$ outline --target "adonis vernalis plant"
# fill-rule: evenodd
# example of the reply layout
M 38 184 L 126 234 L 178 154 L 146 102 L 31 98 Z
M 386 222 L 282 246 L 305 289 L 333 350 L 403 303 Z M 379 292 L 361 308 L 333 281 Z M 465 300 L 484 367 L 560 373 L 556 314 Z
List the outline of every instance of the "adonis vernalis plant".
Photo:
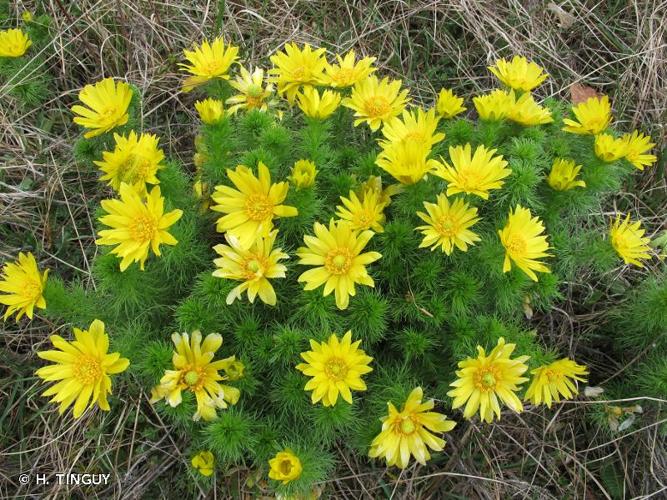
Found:
M 44 393 L 61 413 L 72 405 L 74 418 L 101 411 L 122 411 L 121 391 L 148 399 L 177 442 L 184 443 L 189 473 L 199 481 L 242 464 L 256 469 L 280 497 L 308 496 L 332 474 L 338 449 L 359 455 L 357 459 L 403 469 L 415 463 L 428 466 L 433 454 L 448 454 L 460 428 L 476 433 L 490 423 L 525 425 L 516 412 L 549 412 L 565 399 L 579 398 L 579 384 L 597 375 L 580 360 L 588 353 L 559 342 L 526 316 L 526 303 L 540 316 L 557 306 L 564 288 L 584 271 L 606 277 L 625 265 L 642 266 L 655 275 L 629 294 L 627 309 L 618 309 L 619 324 L 647 304 L 660 304 L 661 281 L 648 227 L 631 204 L 618 211 L 612 198 L 637 170 L 651 169 L 657 160 L 652 139 L 642 132 L 615 130 L 610 99 L 602 95 L 573 106 L 539 96 L 548 74 L 538 63 L 519 56 L 500 59 L 488 68 L 500 87 L 478 96 L 458 95 L 457 89 L 443 88 L 433 101 L 419 102 L 403 80 L 386 76 L 373 57 L 350 50 L 339 55 L 307 44 L 287 43 L 256 67 L 246 66 L 244 50 L 223 36 L 184 48 L 180 64 L 183 98 L 197 114 L 192 165 L 153 132 L 139 129 L 142 95 L 132 83 L 109 77 L 82 87 L 71 115 L 83 134 L 75 148 L 80 162 L 94 168 L 105 196 L 96 214 L 97 252 L 90 267 L 96 286 L 86 290 L 43 269 L 31 252 L 5 262 L 0 280 L 0 301 L 6 319 L 91 325 L 88 330 L 74 329 L 75 341 L 51 335 L 55 350 L 39 351 L 38 357 L 56 364 L 41 366 L 36 375 L 52 385 Z M 0 59 L 21 59 L 31 47 L 31 40 L 16 30 L 0 33 Z
M 110 77 L 93 84 L 86 85 L 79 94 L 79 99 L 84 105 L 77 104 L 72 107 L 72 111 L 76 115 L 74 122 L 90 130 L 83 135 L 87 138 L 95 137 L 127 123 L 129 118 L 128 110 L 132 96 L 131 86 L 122 81 L 116 82 Z
M 8 262 L 4 264 L 0 284 L 0 303 L 6 306 L 4 320 L 15 313 L 17 323 L 24 314 L 32 320 L 35 307 L 43 309 L 47 306 L 43 296 L 48 274 L 48 269 L 41 273 L 37 265 L 36 259 L 32 253 L 19 253 L 17 262 Z
M 383 423 L 381 433 L 372 441 L 369 456 L 383 458 L 389 466 L 395 465 L 402 469 L 406 468 L 412 455 L 418 463 L 424 465 L 430 458 L 429 448 L 435 451 L 441 451 L 445 445 L 445 441 L 436 434 L 451 431 L 457 424 L 453 421 L 447 420 L 445 415 L 431 411 L 434 407 L 433 399 L 422 403 L 423 393 L 422 387 L 417 387 L 410 394 L 401 411 L 396 408 L 390 401 L 388 405 L 388 415 L 381 419 Z
M 26 33 L 19 29 L 11 29 L 0 31 L 0 57 L 15 58 L 21 57 L 25 54 L 32 44 L 32 42 Z
M 362 391 L 367 389 L 366 384 L 362 381 L 361 376 L 373 370 L 367 365 L 373 360 L 359 348 L 360 340 L 352 341 L 352 334 L 350 330 L 340 340 L 334 333 L 326 343 L 320 344 L 314 340 L 310 340 L 311 351 L 303 352 L 301 356 L 305 362 L 298 365 L 295 368 L 311 378 L 303 389 L 312 392 L 312 403 L 322 401 L 323 406 L 333 406 L 337 403 L 339 394 L 346 403 L 352 404 L 351 389 Z
M 59 413 L 63 413 L 73 403 L 73 418 L 81 417 L 86 408 L 98 405 L 102 410 L 110 411 L 108 396 L 111 392 L 112 384 L 110 376 L 125 371 L 129 365 L 129 360 L 121 357 L 119 353 L 108 353 L 109 339 L 102 321 L 94 320 L 87 331 L 74 328 L 75 341 L 69 342 L 56 334 L 49 337 L 56 350 L 39 351 L 38 357 L 56 363 L 37 370 L 36 375 L 46 382 L 57 382 L 43 393 L 44 396 L 53 396 L 51 401 L 59 404 Z

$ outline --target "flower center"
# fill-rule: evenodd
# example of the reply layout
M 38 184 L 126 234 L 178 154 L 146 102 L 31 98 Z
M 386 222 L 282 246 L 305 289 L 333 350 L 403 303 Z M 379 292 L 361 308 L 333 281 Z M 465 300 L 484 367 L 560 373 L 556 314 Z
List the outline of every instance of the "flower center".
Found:
M 152 240 L 157 230 L 157 222 L 151 217 L 144 215 L 135 220 L 130 227 L 130 232 L 133 240 L 144 243 Z
M 339 248 L 330 251 L 325 259 L 325 267 L 328 272 L 335 275 L 342 275 L 347 274 L 352 264 L 352 255 L 348 248 Z
M 621 233 L 617 233 L 612 236 L 612 243 L 614 247 L 620 250 L 626 251 L 630 249 L 630 243 L 629 238 L 625 234 Z
M 558 381 L 560 378 L 560 374 L 550 369 L 545 371 L 545 374 L 549 382 L 552 383 Z
M 412 142 L 423 143 L 425 140 L 425 134 L 418 130 L 413 130 L 406 134 L 404 138 L 404 141 L 408 141 Z
M 408 435 L 413 433 L 416 429 L 416 425 L 410 417 L 407 417 L 402 420 L 400 424 L 400 429 L 401 433 Z
M 346 363 L 342 359 L 333 357 L 325 365 L 324 369 L 326 374 L 329 378 L 337 381 L 342 380 L 346 377 L 348 370 Z
M 180 377 L 179 384 L 185 384 L 187 389 L 194 392 L 200 391 L 206 381 L 206 373 L 204 369 L 193 364 L 190 364 L 183 367 L 180 373 Z
M 259 98 L 263 95 L 263 90 L 262 86 L 256 84 L 252 84 L 247 87 L 247 91 L 246 92 L 248 97 L 255 98 Z
M 118 109 L 115 107 L 107 107 L 104 111 L 100 113 L 101 122 L 102 121 L 114 121 L 116 118 L 118 114 Z
M 184 379 L 185 383 L 189 386 L 190 386 L 196 385 L 200 378 L 198 372 L 193 370 L 190 370 L 185 374 Z
M 487 372 L 483 375 L 482 380 L 481 378 L 483 384 L 488 387 L 492 387 L 494 386 L 496 382 L 495 378 L 492 373 Z
M 481 370 L 475 374 L 474 380 L 476 388 L 480 390 L 485 392 L 492 391 L 495 389 L 498 379 L 498 375 L 493 367 L 489 367 Z
M 355 214 L 355 223 L 357 227 L 364 229 L 368 228 L 372 225 L 373 219 L 373 215 L 367 210 L 363 210 Z
M 282 474 L 286 476 L 289 476 L 292 471 L 292 464 L 291 460 L 286 459 L 281 461 L 279 465 L 279 469 Z
M 21 296 L 32 301 L 37 301 L 42 293 L 42 286 L 40 281 L 30 279 L 23 284 L 23 288 L 21 294 Z
M 332 80 L 339 85 L 349 85 L 354 82 L 356 75 L 354 69 L 348 68 L 341 68 L 332 76 Z
M 260 96 L 247 95 L 246 98 L 247 107 L 251 109 L 261 107 L 261 106 L 263 102 L 263 98 L 260 94 Z
M 81 384 L 86 385 L 94 384 L 96 382 L 102 377 L 102 370 L 100 361 L 92 355 L 84 354 L 78 358 L 74 368 L 74 373 L 75 377 Z
M 469 169 L 463 169 L 458 172 L 458 180 L 464 190 L 469 191 L 474 190 L 482 186 L 480 171 L 479 173 L 477 170 Z
M 260 256 L 253 255 L 246 262 L 244 267 L 245 269 L 245 280 L 253 280 L 259 277 L 263 276 L 265 271 L 268 266 L 268 262 Z
M 383 96 L 374 96 L 365 101 L 365 106 L 367 113 L 370 117 L 379 117 L 384 115 L 389 112 L 390 108 L 390 104 L 387 98 Z
M 206 63 L 202 66 L 202 73 L 206 75 L 214 76 L 222 72 L 222 65 L 220 61 L 214 60 L 215 61 L 210 61 Z
M 248 218 L 254 221 L 263 221 L 272 218 L 273 212 L 273 204 L 267 196 L 263 194 L 252 194 L 247 197 L 245 205 L 245 211 Z
M 305 81 L 306 79 L 306 73 L 307 75 L 306 69 L 302 66 L 296 68 L 292 70 L 292 79 L 296 81 Z
M 456 224 L 450 216 L 445 215 L 439 218 L 434 225 L 435 229 L 440 235 L 444 237 L 451 238 L 455 236 L 459 231 L 458 225 Z
M 527 243 L 524 237 L 520 235 L 512 235 L 509 240 L 506 246 L 508 252 L 512 255 L 525 255 L 527 248 Z
M 149 160 L 138 155 L 134 155 L 126 164 L 126 171 L 124 176 L 124 180 L 132 184 L 146 179 L 149 168 L 151 164 Z

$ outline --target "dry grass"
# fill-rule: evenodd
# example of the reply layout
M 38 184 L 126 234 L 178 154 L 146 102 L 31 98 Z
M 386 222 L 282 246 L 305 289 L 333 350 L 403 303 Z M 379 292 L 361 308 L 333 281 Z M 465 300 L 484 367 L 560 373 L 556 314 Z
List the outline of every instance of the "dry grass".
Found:
M 92 287 L 89 264 L 95 253 L 92 208 L 96 184 L 94 171 L 73 162 L 72 146 L 79 131 L 71 125 L 68 109 L 81 85 L 104 76 L 126 77 L 144 92 L 143 126 L 160 136 L 168 154 L 191 165 L 193 132 L 184 113 L 191 113 L 191 97 L 179 93 L 175 62 L 181 49 L 219 29 L 240 44 L 245 58 L 266 65 L 266 57 L 288 40 L 304 41 L 341 51 L 351 47 L 376 57 L 386 73 L 407 80 L 416 98 L 428 101 L 441 86 L 451 86 L 466 94 L 493 86 L 485 66 L 497 56 L 520 53 L 538 60 L 553 76 L 540 92 L 567 97 L 570 84 L 581 82 L 611 96 L 618 121 L 650 132 L 663 149 L 666 142 L 667 84 L 667 1 L 558 2 L 561 11 L 539 1 L 272 1 L 78 0 L 50 0 L 39 3 L 53 19 L 54 42 L 48 50 L 46 66 L 57 84 L 47 103 L 38 109 L 21 109 L 6 93 L 15 82 L 0 82 L 0 220 L 7 238 L 0 242 L 1 262 L 28 247 L 39 248 L 45 265 Z M 463 426 L 451 436 L 448 452 L 434 473 L 415 466 L 400 473 L 372 468 L 358 457 L 344 456 L 336 478 L 324 486 L 328 494 L 342 498 L 492 498 L 519 497 L 664 498 L 667 491 L 667 457 L 664 414 L 644 415 L 640 424 L 619 435 L 604 434 L 584 415 L 586 402 L 564 404 L 555 415 L 532 410 L 492 426 Z M 188 459 L 144 397 L 125 397 L 125 413 L 113 423 L 98 414 L 75 422 L 44 410 L 33 372 L 36 356 L 49 334 L 60 327 L 39 322 L 41 326 L 4 324 L 0 344 L 0 498 L 34 494 L 35 488 L 18 484 L 19 472 L 39 473 L 116 471 L 111 484 L 102 490 L 50 485 L 40 490 L 48 496 L 99 498 L 168 498 L 174 475 L 182 474 Z M 620 194 L 646 218 L 653 233 L 664 225 L 667 205 L 663 159 L 659 166 L 639 177 L 634 191 Z M 579 341 L 604 314 L 604 310 L 578 312 L 575 304 L 569 300 L 540 321 L 540 327 L 558 344 L 567 347 Z M 251 497 L 261 492 L 261 484 L 250 491 L 244 484 L 247 471 L 237 470 L 217 479 L 217 497 Z M 612 379 L 626 367 L 600 358 L 601 379 Z M 36 2 L 14 2 L 17 19 L 23 9 L 33 10 Z M 153 435 L 137 431 L 144 427 L 155 427 Z M 604 418 L 604 401 L 595 410 Z

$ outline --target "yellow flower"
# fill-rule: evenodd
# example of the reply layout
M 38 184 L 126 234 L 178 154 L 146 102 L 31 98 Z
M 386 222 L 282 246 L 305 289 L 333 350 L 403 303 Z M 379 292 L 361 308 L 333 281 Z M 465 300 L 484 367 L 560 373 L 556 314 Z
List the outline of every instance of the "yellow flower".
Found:
M 266 112 L 270 104 L 269 99 L 273 92 L 273 84 L 268 84 L 264 85 L 264 70 L 260 68 L 255 68 L 251 74 L 245 67 L 240 67 L 240 73 L 235 80 L 230 81 L 230 85 L 240 93 L 227 99 L 226 102 L 229 106 L 229 113 L 234 114 L 240 109 L 255 109 Z
M 381 145 L 386 148 L 392 143 L 407 142 L 415 143 L 430 148 L 435 144 L 441 141 L 445 138 L 445 134 L 436 132 L 439 119 L 435 114 L 435 110 L 431 109 L 426 112 L 421 108 L 418 108 L 414 111 L 404 110 L 401 117 L 394 117 L 386 121 L 382 129 L 382 133 L 387 141 L 380 141 Z
M 42 309 L 46 309 L 46 302 L 43 296 L 48 274 L 48 269 L 42 275 L 38 268 L 34 255 L 29 252 L 25 254 L 20 251 L 17 262 L 8 262 L 4 264 L 0 281 L 0 304 L 6 305 L 7 309 L 4 315 L 4 321 L 15 312 L 17 323 L 24 314 L 29 318 L 33 319 L 33 312 L 35 307 Z
M 201 169 L 208 159 L 206 152 L 196 152 L 193 156 L 193 162 L 194 164 L 197 169 Z
M 302 159 L 295 162 L 291 170 L 291 176 L 288 178 L 297 189 L 305 188 L 313 186 L 318 172 L 315 165 L 312 161 Z
M 592 97 L 581 103 L 572 107 L 572 111 L 577 121 L 570 119 L 563 119 L 564 126 L 562 130 L 577 134 L 584 134 L 595 135 L 605 130 L 609 125 L 611 121 L 611 108 L 608 96 Z
M 423 466 L 431 458 L 429 450 L 442 451 L 447 442 L 434 434 L 448 432 L 455 428 L 456 423 L 447 419 L 445 415 L 437 412 L 431 411 L 434 407 L 434 400 L 422 402 L 423 392 L 421 387 L 417 387 L 410 393 L 400 413 L 392 403 L 388 402 L 388 415 L 381 418 L 382 424 L 382 431 L 373 439 L 369 452 L 370 457 L 383 457 L 389 467 L 395 465 L 402 469 L 406 468 L 412 455 Z
M 506 250 L 503 267 L 503 273 L 510 271 L 512 261 L 526 274 L 534 281 L 539 281 L 534 271 L 550 273 L 549 268 L 537 259 L 552 256 L 546 252 L 549 248 L 546 236 L 540 236 L 545 230 L 543 223 L 536 217 L 532 217 L 530 210 L 517 205 L 514 210 L 510 212 L 506 226 L 498 232 L 502 244 Z
M 352 396 L 350 390 L 364 391 L 368 388 L 360 376 L 373 371 L 368 365 L 373 360 L 359 346 L 362 340 L 352 341 L 352 334 L 350 330 L 340 340 L 337 335 L 333 334 L 329 337 L 328 341 L 320 343 L 310 338 L 310 346 L 312 350 L 300 353 L 305 363 L 297 364 L 296 369 L 311 378 L 304 387 L 305 391 L 312 391 L 311 398 L 313 405 L 321 401 L 324 406 L 334 406 L 337 402 L 339 394 L 347 403 L 352 404 Z
M 76 340 L 70 343 L 57 335 L 50 335 L 50 341 L 57 350 L 38 351 L 39 358 L 56 363 L 36 370 L 36 375 L 46 382 L 57 382 L 44 392 L 42 396 L 52 396 L 51 402 L 60 403 L 59 411 L 60 415 L 74 402 L 73 414 L 74 418 L 79 418 L 87 408 L 97 405 L 104 411 L 110 411 L 107 397 L 111 392 L 112 384 L 110 376 L 125 371 L 129 365 L 129 359 L 121 358 L 119 352 L 108 354 L 109 338 L 105 331 L 105 323 L 96 319 L 91 324 L 88 330 L 73 329 Z
M 434 171 L 441 166 L 437 160 L 427 158 L 432 149 L 424 144 L 408 141 L 403 141 L 396 143 L 391 143 L 385 146 L 376 159 L 376 164 L 403 184 L 414 184 L 418 182 L 429 173 Z
M 26 10 L 24 11 L 23 11 L 21 16 L 23 21 L 27 23 L 28 23 L 32 21 L 34 17 L 32 12 Z
M 625 134 L 622 138 L 626 143 L 626 149 L 625 158 L 637 169 L 642 170 L 646 167 L 652 166 L 657 160 L 657 156 L 650 154 L 645 154 L 653 148 L 656 144 L 651 142 L 651 137 L 636 130 L 629 134 Z
M 499 400 L 516 412 L 520 412 L 524 409 L 521 401 L 515 393 L 519 390 L 519 385 L 529 379 L 520 376 L 529 368 L 525 363 L 530 357 L 522 356 L 513 359 L 510 357 L 515 348 L 515 344 L 506 344 L 504 338 L 500 337 L 496 346 L 487 356 L 482 346 L 477 346 L 478 358 L 468 358 L 458 363 L 460 370 L 456 371 L 457 379 L 450 386 L 455 387 L 446 394 L 453 398 L 452 408 L 457 409 L 465 404 L 463 415 L 467 419 L 471 419 L 479 410 L 480 418 L 490 424 L 494 419 L 494 414 L 499 420 L 501 413 Z
M 497 89 L 489 93 L 479 96 L 473 98 L 473 102 L 478 113 L 480 119 L 492 121 L 500 120 L 506 117 L 512 109 L 515 103 L 515 98 L 512 92 Z
M 224 114 L 223 103 L 217 99 L 208 98 L 203 100 L 195 102 L 195 108 L 199 115 L 202 122 L 206 124 L 213 124 L 221 120 Z
M 165 214 L 164 209 L 164 199 L 161 195 L 160 188 L 156 186 L 151 191 L 144 202 L 136 191 L 129 185 L 122 182 L 119 189 L 120 199 L 103 200 L 100 207 L 108 213 L 98 219 L 101 223 L 111 228 L 99 232 L 100 238 L 95 241 L 99 245 L 118 245 L 110 251 L 121 258 L 120 270 L 125 271 L 132 262 L 138 262 L 142 271 L 149 254 L 149 248 L 158 256 L 162 255 L 159 248 L 160 244 L 177 245 L 177 241 L 167 230 L 182 217 L 182 211 L 177 209 Z
M 324 70 L 327 64 L 324 48 L 313 49 L 308 43 L 301 48 L 295 43 L 287 43 L 282 51 L 275 54 L 269 58 L 274 66 L 268 73 L 272 76 L 271 81 L 277 84 L 279 93 L 285 94 L 289 103 L 293 104 L 300 87 L 317 85 L 322 83 L 324 76 Z
M 469 246 L 480 240 L 477 234 L 469 230 L 479 219 L 477 215 L 477 208 L 471 207 L 462 198 L 456 198 L 451 205 L 445 194 L 438 194 L 436 203 L 423 202 L 428 213 L 417 212 L 417 215 L 427 224 L 416 227 L 425 237 L 418 248 L 430 247 L 434 251 L 439 245 L 446 256 L 451 254 L 455 246 L 465 252 Z
M 341 101 L 340 93 L 329 90 L 324 90 L 321 96 L 316 88 L 307 86 L 303 88 L 297 95 L 297 100 L 298 106 L 304 114 L 308 117 L 322 120 L 327 118 L 333 114 L 339 106 Z
M 398 80 L 391 80 L 385 78 L 380 82 L 375 75 L 371 75 L 355 85 L 350 96 L 342 100 L 342 105 L 355 111 L 355 126 L 365 122 L 374 131 L 393 117 L 398 116 L 403 110 L 408 100 L 407 98 L 408 90 L 401 90 L 402 81 Z
M 510 61 L 502 58 L 496 61 L 494 66 L 489 66 L 488 69 L 504 84 L 513 89 L 528 92 L 540 85 L 548 76 L 540 66 L 524 57 L 515 55 Z
M 343 205 L 338 205 L 336 214 L 340 219 L 349 221 L 352 225 L 353 229 L 359 231 L 369 229 L 377 233 L 383 232 L 382 224 L 386 221 L 383 211 L 385 205 L 380 201 L 376 192 L 372 191 L 366 193 L 362 201 L 357 196 L 354 191 L 350 191 L 349 198 L 340 197 Z
M 238 58 L 239 47 L 229 44 L 225 45 L 224 40 L 220 37 L 216 37 L 211 44 L 206 40 L 192 50 L 183 49 L 183 54 L 189 63 L 179 63 L 179 67 L 191 75 L 185 79 L 182 89 L 185 93 L 192 90 L 197 86 L 214 79 L 229 79 L 229 71 L 231 66 Z
M 132 89 L 126 82 L 116 82 L 110 77 L 93 84 L 86 85 L 79 93 L 79 100 L 86 106 L 74 105 L 71 109 L 76 116 L 72 120 L 90 131 L 84 134 L 84 138 L 91 138 L 102 134 L 127 123 L 129 117 L 127 111 L 132 98 Z
M 324 285 L 324 297 L 335 291 L 336 304 L 339 309 L 347 309 L 349 302 L 349 297 L 356 295 L 355 284 L 361 284 L 367 286 L 374 287 L 374 282 L 365 269 L 367 265 L 381 258 L 381 254 L 377 252 L 361 253 L 374 234 L 371 230 L 355 232 L 348 221 L 335 221 L 331 220 L 328 228 L 322 224 L 315 222 L 314 227 L 315 236 L 307 235 L 303 237 L 306 247 L 302 247 L 297 250 L 297 254 L 300 258 L 299 264 L 311 266 L 317 266 L 299 275 L 298 282 L 305 282 L 304 290 L 313 290 Z
M 435 108 L 439 116 L 445 119 L 450 119 L 468 109 L 463 106 L 463 98 L 456 96 L 451 89 L 442 88 L 439 93 Z
M 196 172 L 199 176 L 201 174 L 201 170 L 203 166 L 208 160 L 208 153 L 206 144 L 204 138 L 203 134 L 199 133 L 194 138 L 195 153 L 193 156 L 193 162 L 196 168 Z
M 234 381 L 239 380 L 243 378 L 245 366 L 240 360 L 232 360 L 227 366 L 223 368 L 230 381 Z
M 32 44 L 32 43 L 28 36 L 20 29 L 11 29 L 0 31 L 0 58 L 3 57 L 15 58 L 23 56 Z
M 369 176 L 369 178 L 356 189 L 356 193 L 362 203 L 367 193 L 375 193 L 380 203 L 385 207 L 389 206 L 391 203 L 391 198 L 397 194 L 402 192 L 403 188 L 401 184 L 388 185 L 384 190 L 382 186 L 382 178 L 379 176 Z
M 508 163 L 504 160 L 502 155 L 494 156 L 496 149 L 488 149 L 483 145 L 478 146 L 473 155 L 471 144 L 463 146 L 450 146 L 449 153 L 451 165 L 445 162 L 432 173 L 448 181 L 446 196 L 459 193 L 473 194 L 488 200 L 490 190 L 501 188 L 504 183 L 503 179 L 511 174 L 511 169 L 506 168 Z
M 214 260 L 217 269 L 213 272 L 213 276 L 244 282 L 227 294 L 226 303 L 231 304 L 246 291 L 251 304 L 257 295 L 265 304 L 276 305 L 276 294 L 268 279 L 284 278 L 287 269 L 285 265 L 279 264 L 280 260 L 289 258 L 280 248 L 272 249 L 278 232 L 274 230 L 266 237 L 259 235 L 250 248 L 246 250 L 240 247 L 237 239 L 228 234 L 224 235 L 229 245 L 219 244 L 212 248 L 222 257 Z
M 200 201 L 200 206 L 199 211 L 202 215 L 206 213 L 210 207 L 210 197 L 208 184 L 202 181 L 201 178 L 197 178 L 193 184 L 193 194 L 196 199 Z
M 219 383 L 228 379 L 227 375 L 220 375 L 218 370 L 223 370 L 235 360 L 234 356 L 220 360 L 213 361 L 215 354 L 221 346 L 223 339 L 219 334 L 208 334 L 202 343 L 202 333 L 196 329 L 190 338 L 188 333 L 172 333 L 172 340 L 176 348 L 172 358 L 174 370 L 166 370 L 158 385 L 152 389 L 150 402 L 154 403 L 163 399 L 172 407 L 178 406 L 182 401 L 182 391 L 189 391 L 194 393 L 197 403 L 197 410 L 193 417 L 195 421 L 202 419 L 206 421 L 214 420 L 217 416 L 216 409 L 224 409 L 228 407 L 227 403 L 236 404 L 240 396 L 240 391 L 236 388 Z
M 372 65 L 376 59 L 375 57 L 365 57 L 356 62 L 356 54 L 354 50 L 350 50 L 342 57 L 337 54 L 335 56 L 339 64 L 332 65 L 327 63 L 325 70 L 326 74 L 321 83 L 334 88 L 342 88 L 352 86 L 363 80 L 377 70 Z
M 533 377 L 530 385 L 525 394 L 524 400 L 528 400 L 534 405 L 538 405 L 543 403 L 550 409 L 553 401 L 560 402 L 562 396 L 569 400 L 578 393 L 577 381 L 585 382 L 588 371 L 587 367 L 579 364 L 572 360 L 565 358 L 546 365 L 545 365 L 531 371 Z
M 594 148 L 596 156 L 600 159 L 606 162 L 612 162 L 622 158 L 627 154 L 628 142 L 623 138 L 618 138 L 606 133 L 602 133 L 595 136 Z
M 547 179 L 549 186 L 553 189 L 559 191 L 564 191 L 572 189 L 576 187 L 586 187 L 586 183 L 582 180 L 576 179 L 583 166 L 577 164 L 572 160 L 560 158 L 556 158 L 553 163 L 552 168 Z
M 550 110 L 537 104 L 533 97 L 530 93 L 524 93 L 517 99 L 511 107 L 507 115 L 508 119 L 525 126 L 532 126 L 552 123 L 553 119 Z
M 103 161 L 93 161 L 105 175 L 100 177 L 100 181 L 108 181 L 108 185 L 116 191 L 120 189 L 121 183 L 130 184 L 138 193 L 145 194 L 146 190 L 146 184 L 160 184 L 156 175 L 159 169 L 163 168 L 164 153 L 158 146 L 159 140 L 157 136 L 150 134 L 142 134 L 138 136 L 135 132 L 131 131 L 128 136 L 114 134 L 115 146 L 113 152 L 103 151 Z
M 620 215 L 618 215 L 612 225 L 610 232 L 611 242 L 613 247 L 619 256 L 623 259 L 626 264 L 633 264 L 640 267 L 645 267 L 640 260 L 650 259 L 650 238 L 644 237 L 645 231 L 641 226 L 641 221 L 631 222 L 629 213 L 621 223 Z
M 290 217 L 298 215 L 297 208 L 280 204 L 285 200 L 289 187 L 287 182 L 272 184 L 269 169 L 260 161 L 258 165 L 259 177 L 256 177 L 248 167 L 239 164 L 235 170 L 227 169 L 227 175 L 237 189 L 227 186 L 216 186 L 211 198 L 217 205 L 211 206 L 212 210 L 227 214 L 217 219 L 217 230 L 222 233 L 229 231 L 232 236 L 238 238 L 240 247 L 246 249 L 250 248 L 256 237 L 261 235 L 267 238 L 273 227 L 273 218 L 278 217 Z
M 212 475 L 214 470 L 215 464 L 215 458 L 212 452 L 208 451 L 201 451 L 192 457 L 191 461 L 192 467 L 198 471 L 202 475 L 208 477 Z
M 276 454 L 275 457 L 269 460 L 269 478 L 277 481 L 281 481 L 283 485 L 285 485 L 301 476 L 302 470 L 302 465 L 300 459 L 288 448 Z

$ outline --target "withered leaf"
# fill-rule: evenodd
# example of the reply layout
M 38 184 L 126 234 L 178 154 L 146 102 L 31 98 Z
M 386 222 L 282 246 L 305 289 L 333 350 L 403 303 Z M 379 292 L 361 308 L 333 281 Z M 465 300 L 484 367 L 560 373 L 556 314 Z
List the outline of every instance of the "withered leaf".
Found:
M 587 100 L 592 97 L 600 97 L 600 95 L 591 87 L 578 83 L 573 83 L 569 88 L 570 92 L 570 96 L 572 104 L 578 104 Z
M 577 19 L 575 16 L 568 12 L 559 5 L 554 2 L 548 2 L 547 9 L 554 13 L 559 23 L 559 27 L 566 29 L 571 27 L 575 23 Z

